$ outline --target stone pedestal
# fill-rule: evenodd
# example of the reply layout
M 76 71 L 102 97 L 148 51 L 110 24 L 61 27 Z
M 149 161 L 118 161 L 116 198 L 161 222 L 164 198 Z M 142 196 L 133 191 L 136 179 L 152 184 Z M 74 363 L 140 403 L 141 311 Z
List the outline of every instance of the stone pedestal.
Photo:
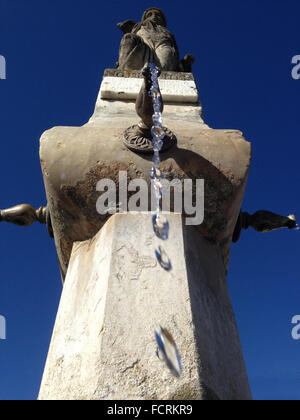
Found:
M 150 214 L 139 214 L 113 215 L 91 240 L 74 243 L 40 391 L 39 399 L 214 399 L 228 400 L 250 399 L 251 395 L 232 308 L 226 282 L 224 265 L 218 244 L 209 243 L 193 226 L 186 226 L 180 214 L 169 214 L 170 238 L 162 244 L 171 260 L 172 270 L 168 272 L 162 269 L 157 262 L 154 252 L 158 241 L 153 232 Z M 169 330 L 175 339 L 182 360 L 183 372 L 181 379 L 173 377 L 164 363 L 157 358 L 154 328 L 159 324 Z
M 89 122 L 81 127 L 56 127 L 45 132 L 41 138 L 40 157 L 56 246 L 63 279 L 65 283 L 39 396 L 43 399 L 246 399 L 251 397 L 237 331 L 226 283 L 226 274 L 232 236 L 239 215 L 250 166 L 251 148 L 238 130 L 213 130 L 204 123 L 197 90 L 192 73 L 161 72 L 160 83 L 164 103 L 163 124 L 176 135 L 177 145 L 162 153 L 160 169 L 167 180 L 204 179 L 204 222 L 198 226 L 187 226 L 182 221 L 185 215 L 170 214 L 170 238 L 165 245 L 174 269 L 168 273 L 159 266 L 154 255 L 155 242 L 150 214 L 99 215 L 95 206 L 100 195 L 95 185 L 106 177 L 115 182 L 118 197 L 125 188 L 120 186 L 119 171 L 126 171 L 128 183 L 138 177 L 146 180 L 150 191 L 152 157 L 130 151 L 123 144 L 124 130 L 140 121 L 135 112 L 135 100 L 142 83 L 142 72 L 130 71 L 106 70 L 104 75 L 94 113 Z M 155 355 L 154 328 L 159 324 L 170 331 L 176 341 L 182 360 L 184 372 L 178 381 Z
M 105 71 L 94 113 L 89 122 L 81 127 L 55 127 L 42 134 L 40 145 L 40 155 L 48 203 L 59 261 L 63 278 L 66 274 L 73 245 L 75 241 L 84 241 L 93 238 L 107 220 L 108 216 L 100 216 L 96 209 L 96 204 L 99 194 L 96 189 L 97 182 L 105 177 L 115 181 L 119 197 L 119 171 L 127 171 L 128 183 L 133 179 L 142 178 L 147 181 L 150 189 L 150 170 L 152 166 L 152 156 L 135 153 L 127 149 L 123 143 L 125 129 L 140 121 L 135 110 L 135 100 L 143 80 L 141 72 L 135 71 L 128 72 L 109 69 Z M 232 235 L 239 215 L 250 166 L 251 148 L 239 130 L 217 130 L 209 128 L 202 119 L 202 111 L 195 82 L 192 73 L 162 72 L 159 81 L 164 102 L 163 124 L 176 135 L 177 145 L 162 153 L 160 169 L 166 179 L 205 179 L 205 209 L 204 222 L 198 228 L 202 236 L 219 244 L 225 268 L 228 264 Z

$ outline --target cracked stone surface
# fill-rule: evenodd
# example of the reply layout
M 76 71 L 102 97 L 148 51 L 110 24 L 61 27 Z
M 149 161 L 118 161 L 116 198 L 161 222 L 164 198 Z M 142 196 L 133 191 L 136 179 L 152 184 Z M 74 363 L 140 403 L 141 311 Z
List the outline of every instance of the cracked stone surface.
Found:
M 173 269 L 169 272 L 164 271 L 155 260 L 155 250 L 161 242 L 152 232 L 151 214 L 125 214 L 112 216 L 93 239 L 74 244 L 39 395 L 39 400 L 116 399 L 211 399 L 234 400 L 251 398 L 244 362 L 225 277 L 225 272 L 220 252 L 217 245 L 210 243 L 199 235 L 193 226 L 185 226 L 181 215 L 172 213 L 168 217 L 170 224 L 170 238 L 163 245 L 172 263 Z M 165 364 L 157 358 L 154 329 L 159 324 L 168 329 L 174 338 L 182 359 L 183 373 L 180 380 L 172 376 Z
M 99 122 L 95 125 L 89 124 L 83 127 L 57 127 L 47 131 L 42 137 L 40 152 L 42 168 L 57 250 L 63 274 L 65 277 L 72 248 L 74 242 L 87 240 L 93 237 L 108 219 L 108 215 L 100 216 L 96 209 L 96 203 L 100 194 L 96 189 L 97 181 L 107 177 L 115 182 L 117 191 L 117 199 L 119 195 L 119 171 L 127 171 L 128 182 L 139 177 L 147 180 L 149 192 L 151 189 L 150 170 L 152 166 L 151 156 L 139 155 L 128 150 L 122 143 L 122 134 L 132 121 L 128 118 L 118 118 L 112 123 Z M 225 268 L 228 265 L 231 239 L 241 207 L 250 165 L 250 144 L 246 142 L 239 131 L 225 130 L 200 129 L 198 123 L 164 120 L 166 125 L 174 131 L 178 140 L 177 146 L 161 154 L 162 161 L 160 167 L 164 177 L 170 180 L 175 179 L 205 179 L 205 195 L 204 200 L 205 210 L 204 223 L 198 227 L 200 234 L 210 240 L 217 242 L 221 248 Z M 129 199 L 133 192 L 128 194 Z
M 40 140 L 40 157 L 47 197 L 64 286 L 38 399 L 250 399 L 251 395 L 234 316 L 226 283 L 226 271 L 229 260 L 231 239 L 240 210 L 250 166 L 251 148 L 239 130 L 213 130 L 204 123 L 199 97 L 193 97 L 194 104 L 190 102 L 188 85 L 196 93 L 193 76 L 189 73 L 180 76 L 181 90 L 176 92 L 178 103 L 167 96 L 164 101 L 163 124 L 175 133 L 178 145 L 161 154 L 160 169 L 166 179 L 205 179 L 204 222 L 198 226 L 184 226 L 184 215 L 170 214 L 170 239 L 164 244 L 173 268 L 170 272 L 164 272 L 155 259 L 154 250 L 158 245 L 154 236 L 150 214 L 98 215 L 96 204 L 99 194 L 96 189 L 97 182 L 105 177 L 115 181 L 119 198 L 119 171 L 127 171 L 128 182 L 140 177 L 146 180 L 150 191 L 151 156 L 139 155 L 128 150 L 123 144 L 124 130 L 139 121 L 135 111 L 136 86 L 131 84 L 134 79 L 140 80 L 140 74 L 134 72 L 127 74 L 109 69 L 104 75 L 116 89 L 117 99 L 110 99 L 100 90 L 94 113 L 89 122 L 81 127 L 55 127 L 45 132 Z M 180 380 L 173 377 L 155 354 L 156 347 L 154 329 L 158 323 L 167 328 L 174 338 L 180 352 L 184 371 Z M 178 75 L 173 72 L 164 72 L 161 82 L 167 86 L 175 86 Z M 120 96 L 124 86 L 128 88 L 125 97 Z

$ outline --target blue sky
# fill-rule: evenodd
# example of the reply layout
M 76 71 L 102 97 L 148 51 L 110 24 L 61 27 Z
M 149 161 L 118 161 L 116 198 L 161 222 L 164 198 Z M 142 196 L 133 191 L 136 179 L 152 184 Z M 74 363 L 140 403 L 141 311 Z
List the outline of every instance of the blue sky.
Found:
M 159 6 L 166 13 L 169 29 L 175 34 L 181 55 L 192 52 L 196 58 L 193 69 L 204 111 L 205 121 L 213 128 L 240 129 L 253 146 L 253 159 L 243 207 L 248 212 L 265 209 L 286 215 L 294 212 L 300 219 L 299 175 L 300 81 L 291 78 L 292 57 L 300 54 L 299 35 L 300 0 L 235 0 L 187 1 L 152 1 L 102 2 L 98 0 L 0 0 L 0 54 L 7 59 L 7 80 L 0 80 L 0 133 L 1 141 L 0 164 L 0 209 L 24 202 L 38 207 L 46 203 L 38 152 L 40 135 L 48 128 L 59 125 L 81 126 L 92 114 L 104 69 L 115 67 L 121 34 L 115 23 L 130 18 L 139 20 L 146 7 Z M 240 243 L 233 245 L 228 280 L 254 399 L 300 399 L 300 341 L 291 339 L 292 317 L 300 312 L 299 254 L 300 232 L 280 231 L 263 235 L 251 230 L 243 233 Z M 36 399 L 38 392 L 61 292 L 61 283 L 54 244 L 47 234 L 45 227 L 37 224 L 26 229 L 0 223 L 0 314 L 7 318 L 7 341 L 0 340 L 0 399 Z

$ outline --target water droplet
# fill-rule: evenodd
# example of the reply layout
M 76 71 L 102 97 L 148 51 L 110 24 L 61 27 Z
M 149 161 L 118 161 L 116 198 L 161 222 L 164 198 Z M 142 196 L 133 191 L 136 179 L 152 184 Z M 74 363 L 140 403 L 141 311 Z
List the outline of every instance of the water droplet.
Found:
M 175 342 L 172 336 L 167 329 L 163 328 L 159 325 L 155 330 L 155 336 L 158 347 L 156 354 L 159 359 L 164 361 L 167 366 L 173 375 L 177 377 L 180 377 L 182 373 L 182 368 L 181 359 Z
M 170 260 L 167 254 L 164 249 L 160 246 L 159 245 L 158 250 L 155 250 L 155 253 L 157 260 L 162 268 L 167 271 L 169 271 L 172 269 L 172 265 Z
M 160 164 L 160 159 L 159 155 L 158 155 L 155 153 L 152 160 L 154 164 L 155 167 L 157 168 Z
M 154 184 L 154 189 L 157 200 L 160 200 L 162 196 L 163 189 L 163 185 L 162 184 L 159 180 L 155 179 Z
M 155 112 L 152 117 L 153 125 L 156 126 L 161 126 L 162 124 L 162 117 L 160 112 Z
M 154 152 L 158 152 L 162 149 L 163 145 L 163 141 L 161 140 L 153 140 L 152 143 L 153 150 Z
M 153 228 L 156 235 L 158 237 L 163 240 L 167 240 L 169 235 L 169 223 L 165 216 L 164 216 L 160 213 L 156 214 L 152 217 Z M 162 190 L 162 186 L 159 190 L 160 191 Z M 160 195 L 161 197 L 161 192 Z
M 154 77 L 152 74 L 151 78 L 152 82 L 152 85 L 150 89 L 152 92 L 157 91 L 158 91 L 159 86 L 158 83 L 157 76 L 155 75 Z
M 151 71 L 155 71 L 157 68 L 154 62 L 152 61 L 149 62 L 149 67 Z
M 151 90 L 151 93 L 153 100 L 158 102 L 159 100 L 160 102 L 160 96 L 161 98 L 160 92 L 157 90 Z
M 158 213 L 160 212 L 160 196 L 157 196 L 157 194 L 155 194 L 155 200 L 154 204 L 155 212 Z
M 159 101 L 154 101 L 153 106 L 154 112 L 156 113 L 160 112 L 161 108 L 160 101 L 158 100 Z
M 164 127 L 158 126 L 152 126 L 151 131 L 153 138 L 156 138 L 162 140 L 165 136 L 165 132 L 163 128 Z
M 155 178 L 154 181 L 154 188 L 158 190 L 161 190 L 163 188 L 162 181 L 160 178 Z
M 152 167 L 150 171 L 150 175 L 151 179 L 159 178 L 160 179 L 162 178 L 162 174 L 160 170 L 158 168 Z

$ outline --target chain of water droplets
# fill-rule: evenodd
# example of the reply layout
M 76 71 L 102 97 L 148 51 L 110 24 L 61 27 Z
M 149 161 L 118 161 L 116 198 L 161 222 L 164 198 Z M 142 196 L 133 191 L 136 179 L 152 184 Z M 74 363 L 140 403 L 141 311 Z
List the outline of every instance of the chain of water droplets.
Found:
M 152 219 L 153 227 L 155 233 L 157 237 L 163 240 L 167 240 L 169 235 L 169 223 L 165 216 L 161 212 L 161 202 L 163 190 L 163 177 L 159 168 L 160 162 L 160 151 L 163 145 L 163 139 L 165 136 L 165 132 L 162 125 L 161 102 L 161 96 L 158 83 L 158 78 L 159 70 L 152 61 L 149 65 L 151 76 L 151 80 L 152 82 L 150 90 L 150 94 L 152 98 L 154 113 L 152 117 L 153 125 L 151 130 L 152 138 L 152 144 L 154 153 L 153 160 L 153 166 L 151 169 L 150 174 L 154 191 L 155 203 L 155 213 Z M 165 270 L 171 270 L 171 262 L 162 246 L 159 246 L 155 253 L 158 261 Z
M 167 240 L 169 236 L 169 223 L 165 216 L 161 214 L 161 202 L 163 190 L 163 177 L 159 168 L 160 164 L 160 151 L 163 145 L 163 139 L 165 135 L 164 129 L 162 125 L 161 104 L 161 96 L 158 83 L 158 78 L 159 70 L 154 63 L 149 63 L 152 85 L 151 83 L 150 94 L 152 98 L 154 113 L 152 117 L 153 125 L 151 130 L 152 138 L 152 144 L 154 153 L 153 160 L 153 166 L 151 169 L 150 174 L 154 191 L 155 203 L 155 213 L 152 218 L 153 228 L 157 237 L 162 240 Z M 180 378 L 182 371 L 181 361 L 175 341 L 169 332 L 165 328 L 158 326 L 155 330 L 155 335 L 158 346 L 156 354 L 159 358 L 163 359 L 173 375 Z M 162 246 L 159 246 L 155 253 L 160 266 L 167 271 L 172 270 L 171 261 Z

